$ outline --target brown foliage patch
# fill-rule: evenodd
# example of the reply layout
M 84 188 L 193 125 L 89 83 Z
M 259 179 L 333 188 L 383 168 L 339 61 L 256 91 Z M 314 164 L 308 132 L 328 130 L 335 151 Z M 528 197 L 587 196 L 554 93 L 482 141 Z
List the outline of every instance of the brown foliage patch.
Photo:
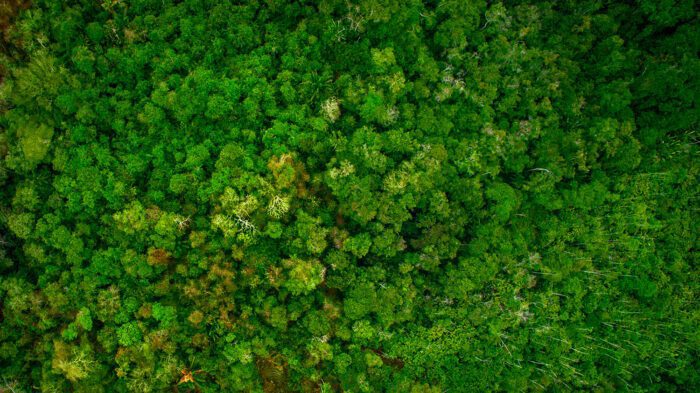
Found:
M 171 256 L 169 252 L 165 250 L 156 248 L 151 248 L 148 250 L 147 263 L 152 266 L 161 265 L 166 265 L 171 261 Z
M 296 162 L 290 154 L 284 154 L 278 157 L 274 155 L 269 161 L 267 166 L 272 173 L 278 188 L 283 189 L 288 189 L 295 188 L 297 196 L 302 197 L 307 196 L 308 192 L 306 185 L 310 178 L 309 174 L 305 170 L 304 165 L 300 162 Z
M 263 382 L 263 392 L 268 393 L 287 392 L 287 365 L 284 359 L 281 355 L 278 354 L 271 357 L 263 358 L 258 358 L 256 361 L 256 366 Z
M 11 30 L 16 17 L 20 11 L 29 8 L 32 3 L 28 0 L 0 0 L 0 52 L 7 54 L 11 52 L 11 49 L 18 49 L 21 43 L 12 41 L 10 35 Z M 3 82 L 6 71 L 4 65 L 0 62 L 0 84 Z
M 32 3 L 28 0 L 0 0 L 0 30 L 2 33 L 3 48 L 5 43 L 9 42 L 8 33 L 12 26 L 14 19 L 19 13 L 22 10 L 29 8 Z

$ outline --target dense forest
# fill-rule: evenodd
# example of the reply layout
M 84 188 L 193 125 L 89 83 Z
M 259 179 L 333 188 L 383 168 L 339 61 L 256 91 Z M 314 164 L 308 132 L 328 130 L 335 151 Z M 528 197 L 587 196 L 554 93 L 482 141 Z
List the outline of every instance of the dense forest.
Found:
M 508 391 L 700 392 L 699 142 L 700 8 L 694 0 L 299 0 L 1 0 L 0 15 L 0 392 L 395 392 L 422 393 Z

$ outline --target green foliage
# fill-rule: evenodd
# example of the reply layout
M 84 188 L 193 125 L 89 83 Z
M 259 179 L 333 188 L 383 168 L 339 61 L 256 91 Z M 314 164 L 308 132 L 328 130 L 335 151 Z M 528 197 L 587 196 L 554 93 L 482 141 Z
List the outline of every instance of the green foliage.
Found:
M 152 314 L 153 318 L 160 322 L 161 326 L 167 327 L 172 325 L 176 318 L 176 309 L 171 306 L 164 306 L 159 303 L 155 303 L 152 307 Z
M 667 392 L 700 390 L 698 232 L 698 92 L 700 25 L 694 1 L 376 1 L 222 1 L 120 0 L 61 2 L 37 0 L 28 9 L 17 0 L 0 7 L 0 259 L 0 391 L 61 392 L 369 392 L 594 391 Z
M 130 322 L 120 326 L 116 331 L 118 339 L 119 344 L 123 346 L 131 346 L 139 343 L 142 339 L 142 333 L 137 323 L 135 322 Z
M 17 134 L 24 158 L 29 165 L 38 163 L 44 158 L 49 150 L 51 140 L 54 130 L 46 125 L 43 124 L 39 125 L 26 125 L 17 130 Z
M 283 261 L 284 266 L 288 269 L 288 279 L 284 281 L 284 285 L 293 295 L 297 295 L 309 293 L 323 281 L 326 270 L 317 260 L 303 260 L 296 258 Z
M 81 327 L 86 331 L 91 331 L 93 327 L 93 323 L 90 311 L 87 307 L 83 307 L 78 313 L 76 320 L 77 324 Z

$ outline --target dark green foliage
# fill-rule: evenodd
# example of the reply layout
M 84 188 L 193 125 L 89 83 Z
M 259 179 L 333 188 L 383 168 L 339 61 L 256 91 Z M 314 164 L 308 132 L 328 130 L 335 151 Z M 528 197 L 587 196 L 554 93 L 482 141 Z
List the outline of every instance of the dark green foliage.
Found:
M 695 1 L 422 1 L 374 0 L 268 1 L 142 0 L 61 1 L 37 0 L 14 19 L 0 15 L 3 29 L 0 99 L 0 392 L 288 392 L 369 392 L 596 391 L 667 392 L 700 390 L 700 272 L 698 262 L 698 113 L 700 25 Z

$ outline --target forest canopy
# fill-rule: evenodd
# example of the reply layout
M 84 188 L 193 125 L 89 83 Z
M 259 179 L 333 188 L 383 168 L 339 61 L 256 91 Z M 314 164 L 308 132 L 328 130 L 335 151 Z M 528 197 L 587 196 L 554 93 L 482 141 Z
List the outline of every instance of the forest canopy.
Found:
M 404 392 L 569 391 L 676 392 L 700 390 L 700 292 L 698 188 L 700 10 L 695 0 L 502 0 L 246 0 L 4 0 L 0 8 L 0 392 Z

